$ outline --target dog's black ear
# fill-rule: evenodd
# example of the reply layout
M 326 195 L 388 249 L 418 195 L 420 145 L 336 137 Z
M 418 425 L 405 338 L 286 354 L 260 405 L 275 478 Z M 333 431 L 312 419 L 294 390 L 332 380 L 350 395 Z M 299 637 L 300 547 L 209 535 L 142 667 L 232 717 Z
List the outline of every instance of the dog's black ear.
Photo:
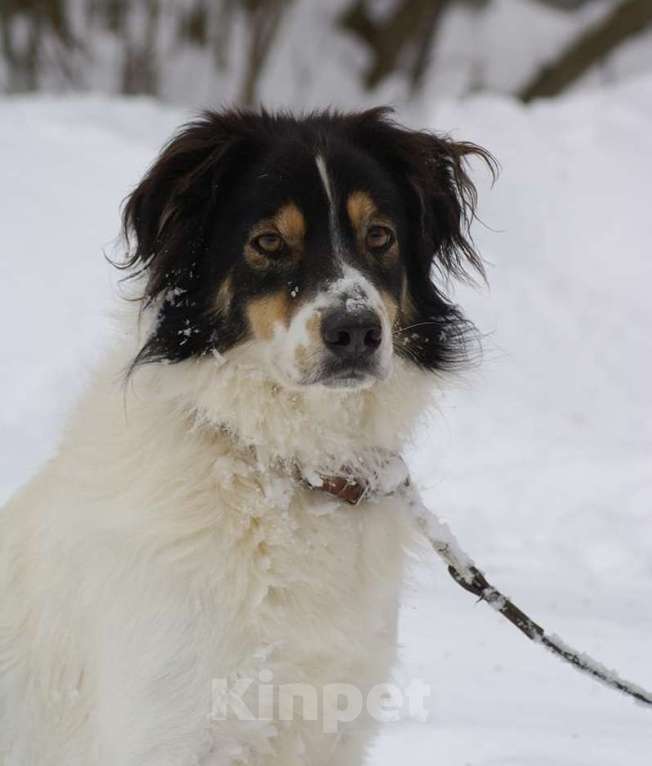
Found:
M 456 141 L 424 131 L 409 130 L 392 121 L 387 108 L 377 108 L 358 114 L 356 127 L 364 144 L 392 173 L 397 182 L 403 186 L 409 220 L 418 222 L 420 226 L 411 228 L 418 237 L 412 243 L 412 250 L 418 255 L 423 275 L 428 278 L 433 265 L 447 274 L 460 278 L 469 277 L 469 272 L 476 271 L 483 276 L 483 267 L 470 238 L 469 227 L 474 217 L 477 198 L 475 187 L 468 174 L 466 164 L 469 158 L 476 157 L 484 161 L 493 177 L 498 173 L 496 161 L 488 151 L 472 143 Z
M 397 350 L 412 361 L 429 370 L 449 370 L 463 366 L 480 350 L 479 337 L 473 324 L 466 319 L 459 307 L 449 302 L 433 279 L 436 270 L 446 277 L 468 278 L 473 271 L 484 277 L 483 266 L 471 240 L 469 228 L 475 214 L 476 190 L 467 171 L 466 161 L 474 156 L 484 161 L 495 178 L 497 163 L 487 151 L 471 143 L 459 142 L 427 132 L 407 129 L 390 120 L 388 109 L 378 108 L 351 117 L 358 140 L 391 174 L 401 191 L 407 213 L 407 250 L 404 261 L 407 278 L 407 294 L 401 305 L 402 326 L 397 333 Z
M 169 285 L 180 283 L 181 270 L 192 270 L 193 260 L 205 245 L 211 212 L 219 202 L 219 197 L 227 193 L 228 179 L 251 132 L 251 115 L 235 112 L 206 112 L 202 117 L 184 126 L 167 145 L 140 183 L 127 199 L 123 213 L 123 229 L 130 251 L 123 266 L 147 275 L 145 298 L 150 303 Z

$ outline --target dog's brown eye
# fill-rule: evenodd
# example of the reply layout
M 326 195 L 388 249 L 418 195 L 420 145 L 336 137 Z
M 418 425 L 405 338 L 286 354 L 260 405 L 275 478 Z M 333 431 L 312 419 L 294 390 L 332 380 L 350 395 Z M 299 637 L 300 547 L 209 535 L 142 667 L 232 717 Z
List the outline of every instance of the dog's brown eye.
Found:
M 376 252 L 382 252 L 388 249 L 394 242 L 394 234 L 388 227 L 377 225 L 369 227 L 366 237 L 366 244 L 369 249 Z
M 281 236 L 273 233 L 266 233 L 253 238 L 252 243 L 256 248 L 260 252 L 266 255 L 278 255 L 284 250 L 284 241 Z

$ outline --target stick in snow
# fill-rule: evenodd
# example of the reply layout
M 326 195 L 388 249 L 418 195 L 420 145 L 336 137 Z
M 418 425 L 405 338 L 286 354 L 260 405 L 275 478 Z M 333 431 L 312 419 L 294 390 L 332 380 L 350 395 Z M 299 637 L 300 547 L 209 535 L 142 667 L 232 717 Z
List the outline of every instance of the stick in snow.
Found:
M 462 587 L 487 603 L 531 640 L 542 645 L 560 658 L 609 687 L 617 690 L 633 698 L 643 705 L 652 706 L 652 694 L 641 687 L 620 678 L 617 673 L 608 669 L 587 655 L 578 651 L 567 645 L 557 636 L 547 634 L 545 630 L 489 583 L 484 575 L 463 551 L 450 531 L 423 503 L 414 487 L 408 484 L 403 491 L 417 524 L 430 542 L 433 548 L 446 564 L 450 575 Z

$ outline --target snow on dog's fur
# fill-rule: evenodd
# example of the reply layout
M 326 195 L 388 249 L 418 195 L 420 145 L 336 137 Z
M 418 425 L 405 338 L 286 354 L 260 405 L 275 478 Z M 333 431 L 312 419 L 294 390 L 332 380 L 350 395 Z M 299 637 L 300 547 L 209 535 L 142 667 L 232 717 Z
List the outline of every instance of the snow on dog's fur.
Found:
M 466 264 L 480 268 L 465 231 L 475 194 L 462 165 L 466 154 L 487 155 L 477 147 L 403 129 L 377 110 L 353 115 L 322 113 L 303 118 L 247 113 L 210 113 L 178 133 L 129 199 L 124 217 L 131 248 L 127 262 L 142 292 L 137 316 L 131 314 L 114 354 L 105 361 L 67 427 L 57 455 L 0 514 L 0 765 L 5 766 L 156 766 L 361 763 L 376 722 L 362 715 L 333 734 L 319 720 L 282 720 L 277 710 L 258 711 L 254 683 L 246 700 L 259 714 L 255 721 L 213 716 L 215 680 L 272 677 L 275 684 L 305 683 L 318 690 L 340 681 L 365 690 L 388 679 L 395 652 L 397 605 L 409 528 L 392 498 L 371 498 L 354 509 L 299 479 L 350 473 L 363 479 L 379 469 L 379 454 L 400 451 L 418 416 L 428 407 L 439 374 L 464 359 L 471 327 L 431 280 L 433 271 L 461 276 Z

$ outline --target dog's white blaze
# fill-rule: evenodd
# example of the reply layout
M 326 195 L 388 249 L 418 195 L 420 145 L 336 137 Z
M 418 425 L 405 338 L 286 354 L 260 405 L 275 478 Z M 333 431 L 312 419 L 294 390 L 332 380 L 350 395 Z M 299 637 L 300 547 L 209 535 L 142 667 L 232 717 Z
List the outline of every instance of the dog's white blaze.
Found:
M 333 195 L 330 180 L 323 155 L 316 155 L 315 161 L 330 204 L 332 208 L 333 202 Z
M 343 250 L 342 238 L 338 223 L 337 216 L 336 198 L 334 193 L 332 184 L 324 158 L 321 154 L 317 154 L 315 158 L 316 165 L 326 193 L 329 205 L 329 230 L 331 238 L 331 243 L 335 253 L 340 258 Z
M 329 292 L 345 296 L 348 312 L 366 308 L 381 310 L 383 306 L 382 300 L 376 288 L 359 270 L 348 264 L 343 264 L 342 271 L 342 277 L 329 285 Z

